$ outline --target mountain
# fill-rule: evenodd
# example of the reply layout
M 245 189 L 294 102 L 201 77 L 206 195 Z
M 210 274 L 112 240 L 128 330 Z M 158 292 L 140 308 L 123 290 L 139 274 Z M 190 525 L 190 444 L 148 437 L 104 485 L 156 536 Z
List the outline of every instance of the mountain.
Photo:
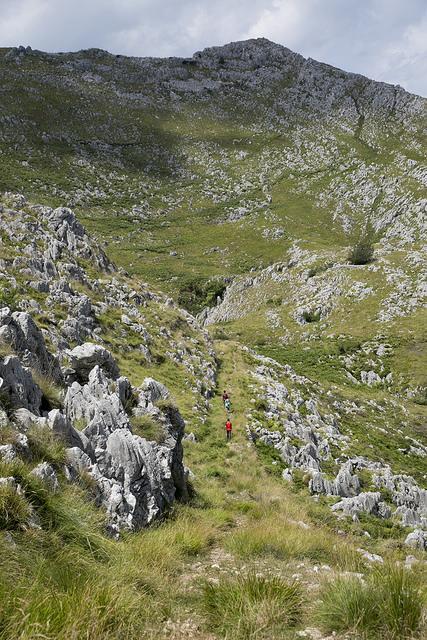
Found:
M 322 638 L 330 632 L 364 638 L 422 637 L 427 538 L 426 325 L 426 98 L 306 58 L 263 38 L 206 49 L 189 58 L 129 58 L 98 50 L 50 54 L 21 47 L 0 50 L 0 476 L 1 579 L 0 638 L 53 638 Z M 223 431 L 226 414 L 220 398 L 223 388 L 231 394 L 234 439 L 227 445 Z M 364 617 L 350 604 L 363 601 Z

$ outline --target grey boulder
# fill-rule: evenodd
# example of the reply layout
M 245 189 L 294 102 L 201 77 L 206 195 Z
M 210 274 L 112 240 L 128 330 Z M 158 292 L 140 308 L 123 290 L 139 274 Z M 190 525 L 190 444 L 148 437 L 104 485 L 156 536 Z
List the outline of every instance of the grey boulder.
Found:
M 427 550 L 427 531 L 426 531 L 420 529 L 416 529 L 406 537 L 405 541 L 405 545 L 406 545 L 415 549 L 423 550 Z
M 115 379 L 119 376 L 119 371 L 116 363 L 113 357 L 109 351 L 100 345 L 88 342 L 78 346 L 69 352 L 71 367 L 75 372 L 78 381 L 83 383 L 88 381 L 89 374 L 95 366 L 101 367 L 110 378 Z
M 59 490 L 59 483 L 56 472 L 52 465 L 46 462 L 42 462 L 33 469 L 30 474 L 31 475 L 41 481 L 50 491 L 55 492 Z
M 18 356 L 8 356 L 0 361 L 0 392 L 5 395 L 12 409 L 24 408 L 37 415 L 39 415 L 42 399 L 42 393 L 39 387 L 34 381 L 30 370 L 22 366 Z

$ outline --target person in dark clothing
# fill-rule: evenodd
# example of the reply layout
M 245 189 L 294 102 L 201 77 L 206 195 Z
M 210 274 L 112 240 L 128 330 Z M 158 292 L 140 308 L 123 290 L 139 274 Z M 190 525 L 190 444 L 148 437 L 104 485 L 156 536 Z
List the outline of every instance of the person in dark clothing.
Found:
M 222 395 L 222 399 L 224 406 L 226 402 L 226 401 L 230 399 L 229 398 L 228 393 L 224 390 L 223 394 Z
M 226 422 L 225 426 L 226 428 L 226 437 L 227 441 L 232 439 L 232 424 L 230 420 L 228 419 Z

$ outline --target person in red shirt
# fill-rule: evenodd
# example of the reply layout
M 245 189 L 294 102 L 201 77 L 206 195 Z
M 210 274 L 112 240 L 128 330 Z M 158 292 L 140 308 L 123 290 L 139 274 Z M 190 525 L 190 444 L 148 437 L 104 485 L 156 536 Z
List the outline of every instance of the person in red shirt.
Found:
M 226 435 L 227 441 L 230 440 L 231 440 L 232 434 L 232 424 L 229 418 L 226 422 L 225 426 L 226 430 Z

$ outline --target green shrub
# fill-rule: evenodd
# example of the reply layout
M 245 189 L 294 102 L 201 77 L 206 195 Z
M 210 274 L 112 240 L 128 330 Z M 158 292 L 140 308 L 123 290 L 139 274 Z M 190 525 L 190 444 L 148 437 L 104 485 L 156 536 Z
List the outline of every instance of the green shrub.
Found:
M 207 279 L 203 277 L 196 277 L 192 276 L 184 280 L 179 290 L 178 297 L 178 304 L 193 314 L 197 314 L 205 307 L 215 306 L 217 297 L 222 297 L 226 289 L 227 285 L 224 279 L 220 278 L 215 278 Z
M 374 254 L 374 248 L 372 242 L 368 239 L 361 239 L 355 246 L 351 248 L 348 258 L 349 262 L 354 265 L 363 265 L 367 264 L 373 260 Z
M 230 338 L 227 334 L 223 329 L 219 327 L 215 327 L 212 332 L 212 338 L 215 340 L 227 340 Z
M 401 566 L 391 566 L 377 571 L 372 581 L 374 593 L 379 593 L 377 599 L 380 612 L 379 625 L 383 627 L 384 631 L 383 637 L 398 640 L 402 638 L 411 637 L 421 630 L 423 610 L 419 582 L 417 576 Z
M 254 408 L 259 411 L 267 411 L 268 407 L 268 403 L 267 403 L 266 399 L 262 398 L 257 398 L 254 403 Z
M 339 340 L 337 345 L 338 347 L 338 351 L 339 355 L 343 355 L 350 354 L 357 352 L 361 347 L 361 342 L 351 338 L 346 338 Z
M 255 443 L 256 449 L 261 461 L 265 468 L 268 473 L 278 477 L 281 477 L 282 472 L 285 467 L 286 466 L 277 449 L 261 441 L 257 440 Z
M 282 297 L 276 295 L 266 301 L 269 306 L 271 306 L 280 307 L 282 304 Z
M 210 628 L 218 633 L 221 637 L 247 640 L 255 638 L 282 638 L 285 631 L 298 623 L 301 617 L 303 602 L 300 586 L 294 582 L 288 582 L 278 577 L 266 578 L 250 574 L 233 579 L 225 579 L 216 584 L 208 582 L 203 584 L 202 604 Z
M 367 640 L 402 640 L 406 638 L 421 638 L 423 631 L 423 605 L 419 579 L 416 574 L 400 566 L 385 565 L 373 572 L 365 583 L 356 578 L 339 578 L 326 584 L 321 595 L 321 602 L 317 614 L 318 619 L 325 630 L 329 632 L 351 632 Z
M 175 401 L 171 398 L 161 398 L 155 403 L 157 408 L 164 413 L 168 413 L 171 411 L 177 411 L 177 407 Z
M 303 311 L 302 316 L 305 322 L 307 323 L 311 323 L 318 322 L 320 319 L 320 311 L 314 311 L 308 310 L 310 311 Z
M 0 445 L 11 444 L 15 444 L 17 440 L 18 433 L 14 427 L 9 423 L 0 427 Z
M 328 262 L 321 265 L 318 265 L 309 269 L 307 274 L 309 279 L 317 275 L 326 271 L 332 267 L 334 263 L 332 262 Z

